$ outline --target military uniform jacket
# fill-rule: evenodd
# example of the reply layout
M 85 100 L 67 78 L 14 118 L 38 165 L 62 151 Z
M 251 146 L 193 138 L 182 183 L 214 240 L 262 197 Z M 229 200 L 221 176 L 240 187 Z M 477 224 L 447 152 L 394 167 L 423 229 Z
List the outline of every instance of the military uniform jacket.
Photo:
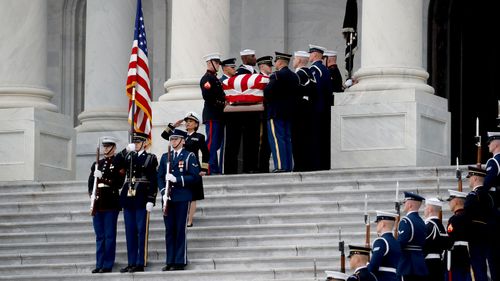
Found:
M 417 211 L 410 212 L 404 217 L 401 220 L 398 227 L 398 241 L 400 244 L 402 252 L 401 258 L 398 265 L 398 274 L 403 276 L 408 275 L 424 276 L 428 274 L 427 267 L 424 260 L 423 247 L 425 243 L 426 231 L 426 227 L 424 222 Z
M 394 237 L 392 232 L 384 232 L 381 236 L 374 240 L 372 249 L 372 256 L 369 263 L 368 268 L 370 272 L 374 273 L 378 280 L 384 281 L 387 280 L 395 281 L 399 279 L 398 278 L 396 273 L 399 260 L 401 256 L 401 249 L 398 241 Z
M 425 220 L 426 228 L 426 238 L 424 246 L 424 255 L 428 260 L 429 258 L 443 260 L 444 256 L 443 255 L 444 251 L 449 248 L 449 238 L 447 233 L 443 225 L 441 220 L 437 217 L 430 217 Z
M 470 192 L 468 194 L 465 201 L 464 209 L 468 219 L 470 221 L 470 225 L 468 237 L 468 241 L 483 244 L 487 244 L 491 242 L 494 237 L 494 202 L 492 197 L 484 186 L 477 186 Z
M 264 90 L 264 94 L 267 116 L 270 119 L 290 120 L 292 118 L 296 101 L 296 96 L 299 91 L 298 88 L 298 76 L 286 66 L 271 75 L 268 83 Z
M 296 69 L 296 74 L 299 80 L 298 95 L 296 96 L 297 100 L 297 109 L 299 114 L 302 112 L 308 112 L 310 105 L 310 96 L 313 96 L 315 91 L 316 91 L 316 87 L 315 82 L 311 79 L 312 75 L 311 71 L 308 67 L 304 67 Z M 299 118 L 303 118 L 298 116 L 297 116 Z
M 192 188 L 197 186 L 196 185 L 201 181 L 200 170 L 197 159 L 193 153 L 186 150 L 187 149 L 182 149 L 176 159 L 174 156 L 174 151 L 171 151 L 171 156 L 170 173 L 176 177 L 176 183 L 171 183 L 170 194 L 171 201 L 192 201 Z M 158 170 L 158 187 L 163 197 L 163 195 L 168 191 L 165 178 L 167 170 L 168 153 L 164 153 L 161 158 Z
M 120 200 L 123 208 L 137 209 L 144 208 L 147 202 L 155 203 L 157 191 L 157 175 L 156 170 L 158 163 L 156 156 L 143 150 L 140 155 L 136 152 L 128 153 L 125 158 L 124 165 L 126 169 L 126 179 L 120 194 Z M 129 188 L 134 188 L 136 193 L 135 196 L 128 196 L 128 192 Z M 132 166 L 131 181 L 130 178 L 130 163 L 132 160 Z
M 452 270 L 455 269 L 460 268 L 465 270 L 469 270 L 470 266 L 470 257 L 468 249 L 468 241 L 467 228 L 468 224 L 466 215 L 464 209 L 459 210 L 455 211 L 454 215 L 449 218 L 447 228 L 447 232 L 450 240 L 451 248 L 451 266 Z
M 495 208 L 500 208 L 500 154 L 496 154 L 486 162 L 486 176 L 483 185 L 486 189 L 490 191 L 494 200 L 495 204 Z M 497 216 L 500 216 L 499 210 L 497 212 Z
M 310 68 L 312 76 L 312 80 L 314 81 L 316 86 L 316 90 L 310 98 L 313 107 L 313 111 L 320 113 L 326 112 L 330 105 L 329 98 L 332 94 L 331 81 L 329 72 L 327 68 L 323 64 L 321 60 L 318 60 L 313 63 Z
M 198 161 L 198 165 L 201 162 L 201 171 L 207 172 L 208 170 L 209 153 L 207 145 L 205 139 L 205 137 L 202 133 L 195 132 L 187 136 L 185 140 L 184 149 L 194 154 Z M 163 131 L 161 135 L 163 138 L 168 140 L 174 127 L 170 122 L 167 128 Z M 198 157 L 200 150 L 202 154 L 202 160 L 203 161 L 199 161 Z
M 330 105 L 333 106 L 334 104 L 334 95 L 333 93 L 342 92 L 343 92 L 343 83 L 342 76 L 340 72 L 337 64 L 335 64 L 328 67 L 328 68 L 330 75 L 332 91 L 333 92 L 329 97 L 330 99 Z
M 124 178 L 120 174 L 114 162 L 115 156 L 99 159 L 98 168 L 102 173 L 102 178 L 98 179 L 96 190 L 98 198 L 94 207 L 97 211 L 120 210 L 119 191 L 123 183 Z M 92 194 L 94 181 L 95 161 L 91 167 L 91 172 L 88 179 L 88 192 L 90 196 Z
M 204 122 L 210 120 L 223 120 L 223 112 L 225 104 L 225 95 L 221 83 L 217 77 L 215 72 L 207 71 L 200 81 L 200 86 L 202 94 L 204 101 L 204 106 L 202 116 Z
M 371 272 L 370 272 L 366 266 L 364 266 L 356 269 L 353 275 L 349 276 L 346 281 L 378 281 L 377 277 Z
M 236 74 L 234 75 L 249 74 L 255 74 L 258 72 L 252 67 L 254 66 L 247 65 L 241 64 L 236 71 Z

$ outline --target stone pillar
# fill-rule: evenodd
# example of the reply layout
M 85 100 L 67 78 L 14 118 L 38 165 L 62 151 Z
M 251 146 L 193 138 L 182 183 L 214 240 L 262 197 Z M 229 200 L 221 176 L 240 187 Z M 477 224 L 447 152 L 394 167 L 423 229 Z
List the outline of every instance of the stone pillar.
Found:
M 422 67 L 422 37 L 423 1 L 407 0 L 384 0 L 384 9 L 380 9 L 380 0 L 364 0 L 362 8 L 361 67 L 355 74 L 359 82 L 344 93 L 336 94 L 332 115 L 332 168 L 448 165 L 450 161 L 450 115 L 447 109 L 447 100 L 434 95 L 434 89 L 425 83 L 429 75 Z
M 53 94 L 47 87 L 47 1 L 17 0 L 19 1 L 1 1 L 2 7 L 5 12 L 0 19 L 0 35 L 2 39 L 0 46 L 0 55 L 2 63 L 0 67 L 0 144 L 0 181 L 28 181 L 67 180 L 74 179 L 75 175 L 74 141 L 75 135 L 71 118 L 56 112 L 58 107 L 50 102 Z
M 85 99 L 84 110 L 78 117 L 82 124 L 76 128 L 78 133 L 77 140 L 77 179 L 83 179 L 88 177 L 88 169 L 95 158 L 95 148 L 98 138 L 105 135 L 113 135 L 122 141 L 117 145 L 122 148 L 128 141 L 129 126 L 128 121 L 128 99 L 125 92 L 128 65 L 132 46 L 136 9 L 136 0 L 87 0 L 85 67 Z
M 164 141 L 160 136 L 161 132 L 168 123 L 180 119 L 188 111 L 195 111 L 201 115 L 203 104 L 199 82 L 206 69 L 206 65 L 202 57 L 208 53 L 219 52 L 223 58 L 229 55 L 229 18 L 230 0 L 183 0 L 181 1 L 172 1 L 171 43 L 170 70 L 171 76 L 164 85 L 167 92 L 159 98 L 158 102 L 153 102 L 153 152 L 159 154 L 165 151 Z

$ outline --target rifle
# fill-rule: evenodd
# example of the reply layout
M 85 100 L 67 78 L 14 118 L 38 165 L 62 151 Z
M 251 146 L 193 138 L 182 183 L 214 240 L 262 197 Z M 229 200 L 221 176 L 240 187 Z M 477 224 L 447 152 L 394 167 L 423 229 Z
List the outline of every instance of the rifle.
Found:
M 477 116 L 476 123 L 476 133 L 475 140 L 477 148 L 477 159 L 476 164 L 477 168 L 481 168 L 481 156 L 482 152 L 481 143 L 481 136 L 479 132 L 479 119 Z M 458 190 L 461 191 L 461 189 Z
M 166 183 L 167 187 L 165 191 L 165 195 L 167 195 L 162 197 L 163 201 L 163 215 L 166 216 L 168 215 L 168 207 L 167 209 L 168 203 L 169 198 L 170 200 L 171 190 L 171 184 L 167 177 L 170 173 L 171 152 L 171 145 L 169 144 L 167 152 L 167 156 L 166 173 L 165 177 L 166 179 Z
M 399 181 L 397 181 L 396 191 L 395 204 L 395 210 L 397 214 L 396 220 L 395 223 L 394 236 L 397 240 L 398 236 L 398 227 L 400 220 L 400 204 L 398 196 L 399 188 Z
M 440 181 L 438 169 L 436 167 L 437 183 L 437 199 L 440 201 L 442 201 L 440 195 Z M 441 206 L 438 216 L 439 220 L 442 221 L 442 215 L 443 215 L 442 211 L 442 207 Z
M 456 171 L 456 177 L 458 181 L 458 191 L 461 192 L 462 192 L 463 189 L 462 176 L 461 170 L 459 168 L 459 160 L 457 156 Z
M 345 273 L 345 255 L 344 242 L 341 238 L 341 228 L 339 228 L 339 243 L 340 259 L 340 263 L 341 263 L 340 267 L 340 271 L 343 273 Z
M 370 225 L 369 216 L 367 210 L 367 194 L 365 194 L 365 211 L 364 215 L 365 229 L 365 246 L 366 248 L 370 248 Z
M 133 173 L 133 153 L 131 150 L 130 154 L 130 158 L 129 175 L 128 173 L 129 181 L 129 186 L 127 196 L 131 197 L 135 196 L 136 192 L 134 187 L 135 181 L 132 175 Z M 132 89 L 131 110 L 131 123 L 130 134 L 129 139 L 130 137 L 130 143 L 134 142 L 133 141 L 133 136 L 135 129 L 134 125 L 135 105 L 135 84 Z
M 91 198 L 90 213 L 91 216 L 94 216 L 97 210 L 94 208 L 96 203 L 99 198 L 99 196 L 97 186 L 97 177 L 94 176 L 93 187 Z M 98 139 L 97 147 L 96 152 L 96 160 L 95 164 L 94 171 L 98 170 L 98 164 L 100 156 L 100 139 Z

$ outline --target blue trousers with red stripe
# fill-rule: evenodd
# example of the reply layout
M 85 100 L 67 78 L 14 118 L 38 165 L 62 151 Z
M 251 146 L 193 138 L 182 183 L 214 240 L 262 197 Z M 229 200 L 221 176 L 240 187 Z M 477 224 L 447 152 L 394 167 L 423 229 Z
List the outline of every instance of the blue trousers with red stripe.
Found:
M 274 163 L 274 169 L 278 171 L 292 171 L 293 165 L 293 158 L 291 138 L 291 123 L 289 120 L 275 119 L 268 119 L 268 135 L 269 143 Z
M 224 126 L 222 122 L 217 120 L 209 120 L 204 122 L 206 131 L 207 140 L 206 140 L 209 153 L 209 174 L 221 174 L 221 169 L 222 163 L 219 162 L 217 153 L 220 148 L 220 155 L 223 155 L 223 152 Z
M 93 218 L 93 224 L 96 237 L 96 268 L 101 269 L 101 268 L 110 269 L 113 267 L 115 261 L 116 243 L 117 220 L 119 211 L 115 210 L 110 210 L 108 211 L 98 211 Z

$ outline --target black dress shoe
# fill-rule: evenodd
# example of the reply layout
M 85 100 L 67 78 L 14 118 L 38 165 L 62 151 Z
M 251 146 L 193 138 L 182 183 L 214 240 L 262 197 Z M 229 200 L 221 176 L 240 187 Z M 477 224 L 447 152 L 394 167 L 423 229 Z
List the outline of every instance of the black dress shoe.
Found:
M 129 271 L 130 273 L 139 272 L 144 272 L 144 266 L 136 266 L 132 267 Z
M 108 273 L 112 272 L 112 269 L 110 268 L 103 268 L 98 272 L 101 273 Z
M 166 266 L 162 267 L 162 271 L 171 271 L 172 269 L 172 265 L 164 265 Z
M 130 265 L 128 265 L 128 266 L 121 269 L 120 268 L 120 273 L 126 273 L 130 271 L 134 266 Z
M 96 273 L 100 273 L 101 268 L 100 270 L 100 268 L 96 268 L 92 270 L 91 273 L 95 274 Z
M 189 224 L 187 224 L 187 227 L 193 227 L 193 223 Z
M 172 270 L 183 270 L 185 269 L 185 265 L 176 265 L 172 267 Z

